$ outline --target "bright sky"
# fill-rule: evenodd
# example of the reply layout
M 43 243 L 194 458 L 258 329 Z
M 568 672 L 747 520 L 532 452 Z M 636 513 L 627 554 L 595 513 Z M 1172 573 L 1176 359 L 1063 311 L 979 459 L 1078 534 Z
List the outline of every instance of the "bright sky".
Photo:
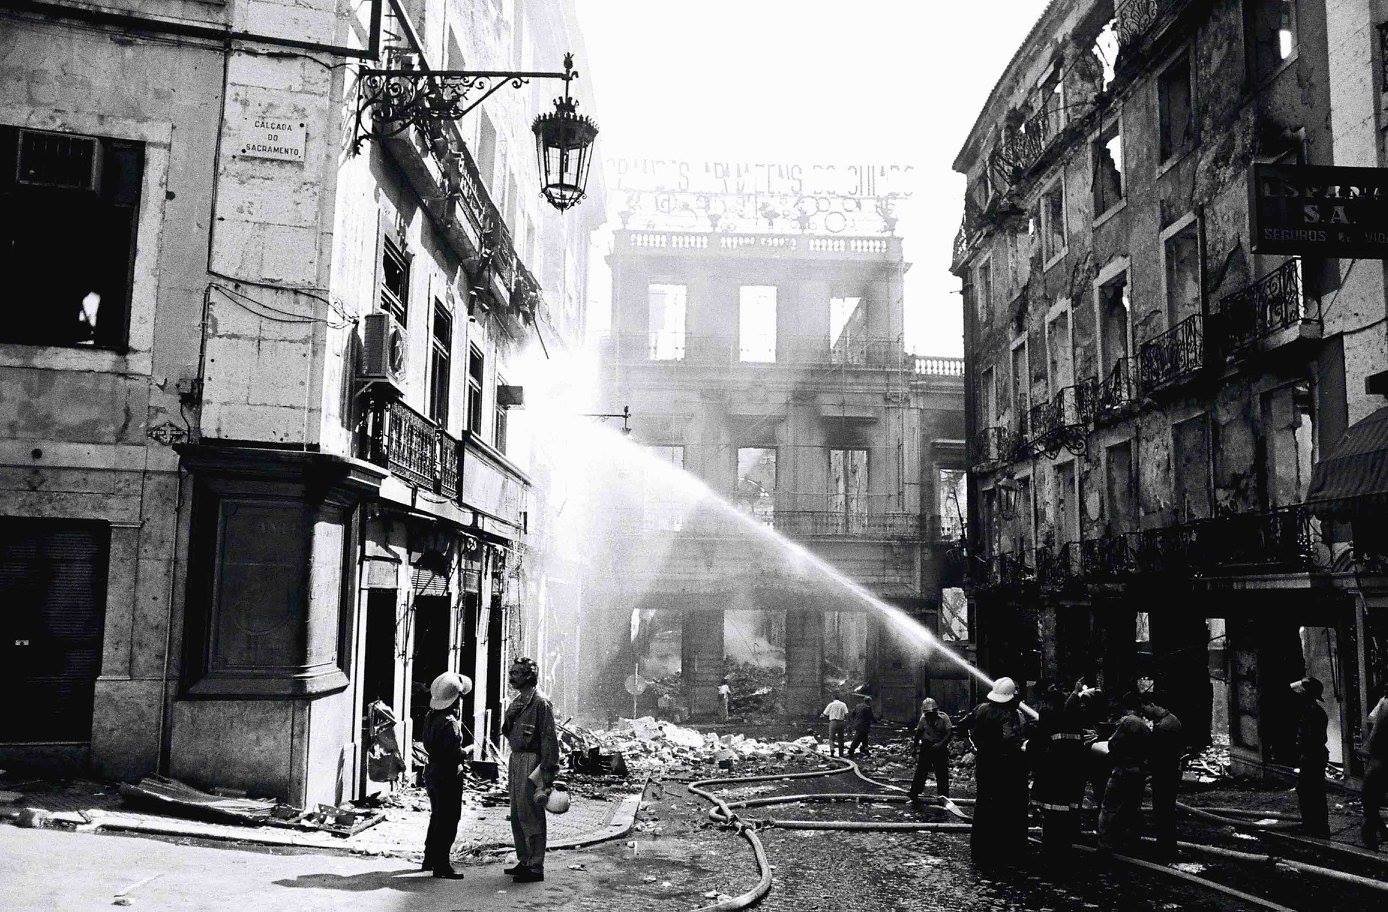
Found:
M 577 63 L 596 95 L 599 154 L 606 158 L 677 158 L 692 161 L 877 162 L 915 165 L 914 199 L 902 206 L 897 231 L 905 240 L 907 261 L 914 263 L 906 278 L 906 348 L 925 354 L 962 354 L 961 304 L 957 281 L 948 271 L 951 247 L 962 213 L 963 182 L 950 167 L 989 91 L 1047 3 L 1043 0 L 856 0 L 575 0 L 590 59 Z M 607 301 L 605 276 L 595 276 L 592 321 L 605 326 Z

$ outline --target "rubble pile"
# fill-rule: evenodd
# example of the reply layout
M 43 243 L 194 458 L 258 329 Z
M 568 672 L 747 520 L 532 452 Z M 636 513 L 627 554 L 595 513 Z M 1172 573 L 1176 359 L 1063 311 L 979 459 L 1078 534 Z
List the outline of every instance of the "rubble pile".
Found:
M 703 733 L 671 722 L 650 717 L 620 720 L 613 728 L 603 731 L 580 730 L 589 751 L 595 746 L 601 755 L 621 757 L 623 765 L 629 770 L 638 773 L 670 778 L 695 775 L 714 775 L 716 770 L 738 769 L 740 774 L 753 774 L 763 768 L 783 770 L 789 762 L 804 766 L 811 760 L 817 762 L 820 755 L 817 739 L 812 734 L 792 741 L 764 741 L 738 734 Z
M 1209 784 L 1231 778 L 1231 764 L 1228 743 L 1215 743 L 1196 755 L 1188 759 L 1183 776 L 1184 781 L 1204 784 Z

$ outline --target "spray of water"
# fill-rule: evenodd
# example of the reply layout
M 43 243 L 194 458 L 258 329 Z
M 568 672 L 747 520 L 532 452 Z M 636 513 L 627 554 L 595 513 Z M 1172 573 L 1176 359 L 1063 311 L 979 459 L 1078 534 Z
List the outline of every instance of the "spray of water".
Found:
M 616 429 L 582 415 L 583 404 L 574 400 L 582 384 L 575 379 L 579 372 L 572 369 L 557 371 L 551 362 L 535 397 L 528 397 L 526 421 L 533 447 L 555 471 L 552 499 L 571 525 L 569 539 L 580 542 L 589 559 L 604 548 L 616 556 L 613 562 L 660 568 L 672 555 L 678 535 L 666 536 L 666 552 L 659 552 L 661 537 L 646 534 L 640 522 L 623 528 L 620 523 L 595 535 L 590 513 L 618 509 L 622 497 L 646 497 L 657 491 L 664 519 L 693 528 L 717 529 L 720 536 L 737 538 L 739 557 L 772 568 L 776 578 L 796 577 L 847 603 L 855 602 L 881 617 L 895 634 L 918 655 L 939 654 L 989 688 L 995 680 L 905 612 L 884 601 L 801 544 L 783 536 L 771 526 L 724 499 L 695 476 L 656 457 Z M 1022 709 L 1034 718 L 1037 714 L 1023 702 Z

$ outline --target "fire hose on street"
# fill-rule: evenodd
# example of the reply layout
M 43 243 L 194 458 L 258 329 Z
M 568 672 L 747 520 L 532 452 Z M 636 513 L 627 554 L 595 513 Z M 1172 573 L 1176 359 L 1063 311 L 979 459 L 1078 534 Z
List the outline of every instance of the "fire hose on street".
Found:
M 971 821 L 956 805 L 973 803 L 972 799 L 946 800 L 937 806 L 957 817 L 961 821 L 904 821 L 794 820 L 769 819 L 746 822 L 733 810 L 810 802 L 905 803 L 909 800 L 900 787 L 876 780 L 864 773 L 854 761 L 839 757 L 842 765 L 808 772 L 704 779 L 689 783 L 688 790 L 713 804 L 708 817 L 713 821 L 736 830 L 753 848 L 759 875 L 758 883 L 742 894 L 700 908 L 695 912 L 737 912 L 755 905 L 769 893 L 772 881 L 772 869 L 757 830 L 766 829 L 890 832 L 970 832 Z M 838 792 L 742 799 L 728 802 L 711 792 L 709 788 L 826 777 L 849 772 L 869 784 L 898 794 Z M 1388 883 L 1326 867 L 1276 857 L 1180 841 L 1177 846 L 1187 851 L 1290 870 L 1380 892 L 1388 892 Z M 1110 853 L 1112 859 L 1208 889 L 1272 912 L 1296 912 L 1288 907 L 1180 869 L 1123 854 Z M 1255 826 L 1253 822 L 1234 819 L 1180 803 L 1179 807 L 1197 817 L 1235 826 Z M 1290 814 L 1263 814 L 1256 825 L 1263 829 L 1283 829 L 1297 824 Z M 1092 854 L 1101 851 L 1091 846 L 1075 845 L 1076 850 Z

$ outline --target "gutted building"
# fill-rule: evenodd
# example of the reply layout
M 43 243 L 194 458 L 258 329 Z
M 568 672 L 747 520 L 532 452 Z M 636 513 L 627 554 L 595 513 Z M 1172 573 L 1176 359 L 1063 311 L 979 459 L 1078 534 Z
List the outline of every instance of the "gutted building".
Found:
M 944 507 L 963 469 L 962 364 L 958 359 L 914 356 L 903 349 L 902 240 L 888 232 L 870 236 L 711 230 L 626 229 L 616 231 L 612 251 L 612 331 L 603 355 L 603 394 L 614 407 L 630 406 L 632 439 L 697 478 L 749 519 L 799 543 L 871 594 L 938 628 L 942 588 L 960 586 L 959 567 L 943 558 L 957 531 L 956 519 L 942 532 L 941 518 L 962 515 Z M 672 520 L 666 510 L 633 513 L 651 554 L 664 556 L 631 567 L 630 595 L 617 595 L 613 622 L 625 626 L 632 610 L 673 617 L 685 685 L 694 715 L 713 714 L 726 661 L 748 636 L 763 638 L 783 652 L 787 716 L 816 716 L 824 706 L 824 678 L 843 678 L 846 665 L 866 663 L 865 681 L 887 715 L 908 719 L 927 689 L 961 706 L 968 688 L 957 667 L 922 663 L 865 603 L 813 573 L 797 584 L 794 557 L 719 511 Z
M 420 693 L 439 671 L 460 669 L 478 681 L 467 707 L 475 731 L 496 734 L 508 654 L 530 648 L 542 585 L 521 571 L 532 499 L 544 475 L 507 441 L 508 411 L 524 400 L 507 371 L 539 332 L 554 346 L 582 333 L 588 238 L 602 207 L 557 214 L 535 194 L 530 123 L 555 94 L 544 81 L 498 94 L 463 120 L 357 143 L 362 68 L 558 70 L 566 50 L 583 53 L 569 4 L 383 0 L 360 4 L 119 2 L 0 12 L 0 231 L 0 258 L 40 318 L 13 322 L 0 341 L 0 584 L 6 679 L 21 711 L 0 740 L 0 763 L 87 770 L 121 779 L 161 771 L 197 785 L 237 787 L 299 803 L 336 802 L 385 786 L 409 767 Z
M 1382 64 L 1370 39 L 1384 16 L 1373 4 L 1291 0 L 1121 0 L 1117 3 L 1058 0 L 1047 8 L 994 89 L 954 164 L 967 178 L 965 213 L 951 267 L 965 289 L 972 585 L 979 652 L 985 668 L 1038 686 L 1083 678 L 1115 692 L 1154 682 L 1197 741 L 1226 736 L 1239 769 L 1275 770 L 1291 764 L 1292 732 L 1285 722 L 1289 682 L 1311 673 L 1325 681 L 1333 760 L 1353 776 L 1365 695 L 1382 681 L 1384 621 L 1367 531 L 1311 501 L 1312 470 L 1354 424 L 1384 404 L 1365 392 L 1365 378 L 1384 369 L 1384 290 L 1382 262 L 1258 254 L 1250 237 L 1250 168 L 1256 163 L 1380 165 L 1377 130 Z

